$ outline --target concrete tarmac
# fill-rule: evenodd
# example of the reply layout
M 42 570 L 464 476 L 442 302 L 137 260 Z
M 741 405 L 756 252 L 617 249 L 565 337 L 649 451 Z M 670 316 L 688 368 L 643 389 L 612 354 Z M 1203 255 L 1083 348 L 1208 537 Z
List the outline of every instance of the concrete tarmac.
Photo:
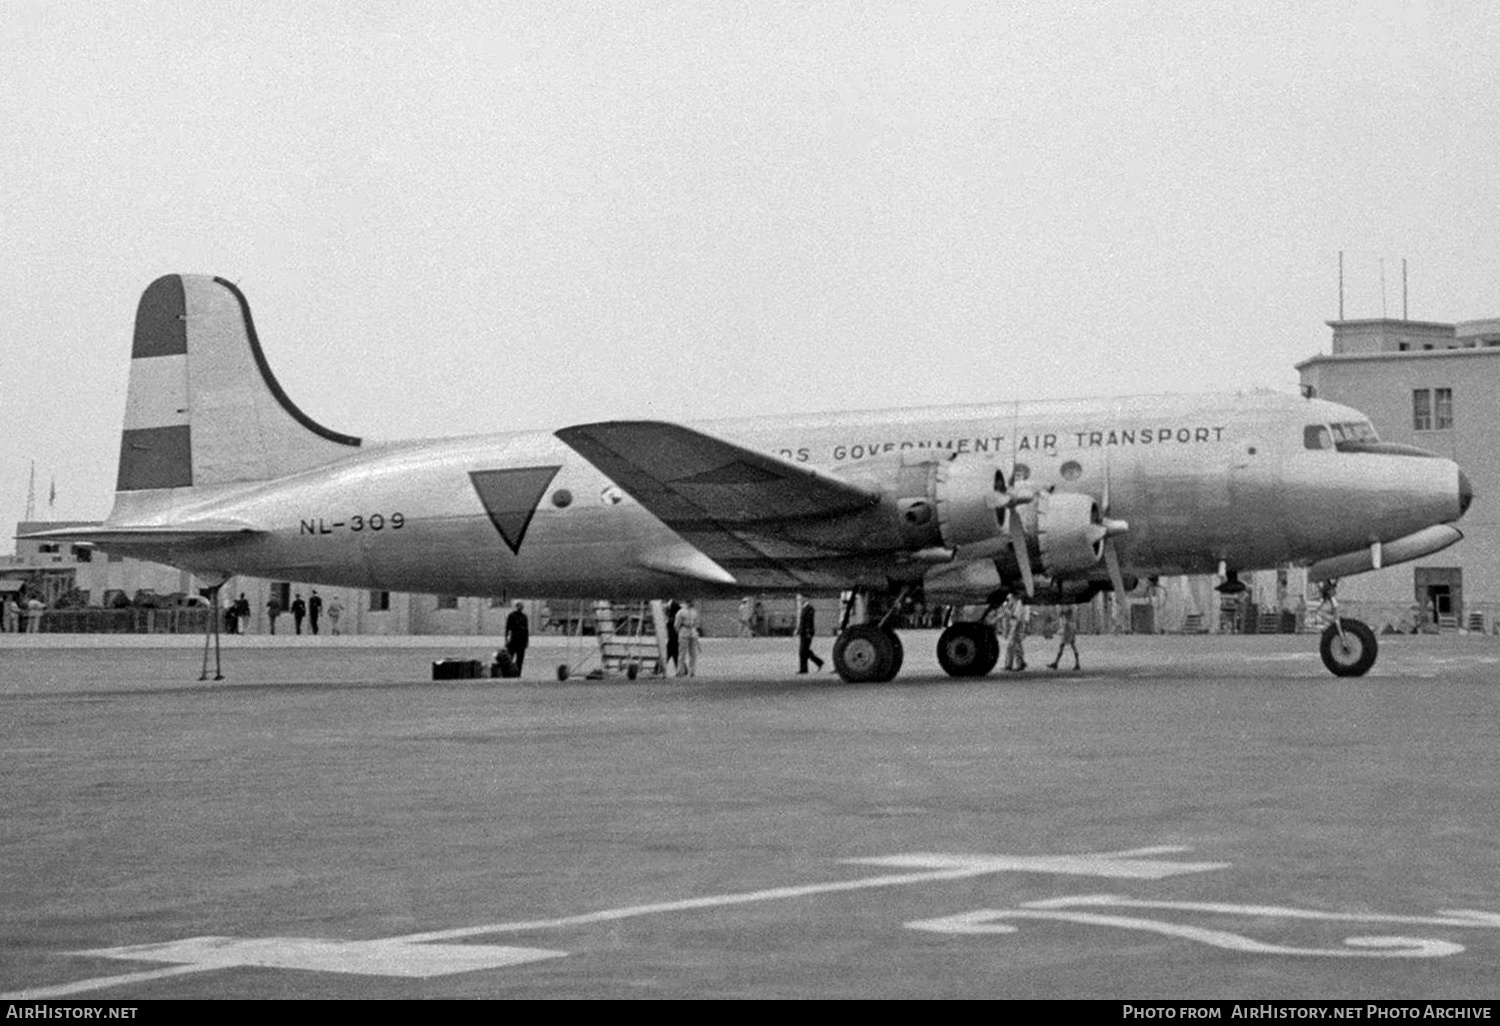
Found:
M 904 675 L 889 685 L 845 686 L 830 673 L 796 677 L 794 639 L 705 639 L 701 677 L 557 682 L 551 668 L 583 654 L 559 638 L 538 638 L 522 680 L 429 681 L 432 658 L 481 656 L 495 643 L 476 639 L 225 638 L 225 681 L 199 683 L 200 642 L 5 635 L 0 648 L 0 991 L 8 998 L 713 998 L 1500 999 L 1499 638 L 1389 636 L 1370 676 L 1341 681 L 1323 671 L 1313 637 L 1080 637 L 1084 673 L 1045 670 L 1056 647 L 1032 638 L 1027 672 L 953 681 L 936 668 L 933 632 L 906 632 Z

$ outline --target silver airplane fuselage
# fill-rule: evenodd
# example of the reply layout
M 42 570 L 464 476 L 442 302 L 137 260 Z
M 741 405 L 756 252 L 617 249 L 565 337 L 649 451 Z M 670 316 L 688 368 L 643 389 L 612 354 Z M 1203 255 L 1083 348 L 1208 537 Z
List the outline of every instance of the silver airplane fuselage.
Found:
M 691 425 L 698 430 L 791 463 L 850 478 L 880 474 L 883 463 L 924 458 L 992 464 L 1008 481 L 1055 494 L 1082 493 L 1097 499 L 1106 515 L 1129 526 L 1116 540 L 1121 562 L 1131 574 L 1179 574 L 1311 564 L 1459 520 L 1469 501 L 1468 485 L 1454 461 L 1376 444 L 1352 452 L 1312 444 L 1318 428 L 1367 422 L 1361 413 L 1337 404 L 1282 395 L 1247 393 L 1041 402 L 733 420 Z M 255 529 L 241 539 L 105 545 L 187 567 L 207 578 L 241 574 L 335 586 L 458 595 L 609 596 L 709 595 L 788 587 L 788 567 L 735 566 L 732 581 L 677 573 L 660 555 L 683 548 L 680 536 L 553 433 L 527 432 L 366 446 L 344 459 L 271 481 L 194 488 L 154 520 L 163 525 L 190 520 L 234 521 Z M 835 590 L 919 579 L 928 568 L 901 550 L 855 548 L 791 567 L 798 591 Z M 472 475 L 515 468 L 555 468 L 527 509 L 487 509 Z M 519 527 L 508 539 L 497 527 L 497 512 Z

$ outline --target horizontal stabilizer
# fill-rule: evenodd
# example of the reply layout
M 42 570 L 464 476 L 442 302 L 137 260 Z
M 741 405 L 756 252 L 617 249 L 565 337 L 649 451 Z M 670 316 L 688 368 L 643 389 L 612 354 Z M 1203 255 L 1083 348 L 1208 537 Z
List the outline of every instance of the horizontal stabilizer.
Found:
M 141 545 L 156 546 L 219 542 L 241 539 L 258 532 L 248 524 L 236 521 L 214 520 L 161 525 L 137 526 L 111 526 L 104 524 L 44 531 L 18 536 L 18 540 L 65 542 L 106 546 Z

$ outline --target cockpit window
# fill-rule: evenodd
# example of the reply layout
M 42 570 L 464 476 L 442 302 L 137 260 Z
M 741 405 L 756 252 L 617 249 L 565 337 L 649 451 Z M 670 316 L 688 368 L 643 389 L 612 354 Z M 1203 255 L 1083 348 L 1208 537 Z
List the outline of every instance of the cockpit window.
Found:
M 1380 442 L 1373 426 L 1367 421 L 1307 425 L 1304 429 L 1304 446 L 1311 450 L 1368 451 L 1368 445 Z
M 1335 443 L 1342 442 L 1378 442 L 1379 439 L 1372 425 L 1368 421 L 1335 423 L 1331 427 Z

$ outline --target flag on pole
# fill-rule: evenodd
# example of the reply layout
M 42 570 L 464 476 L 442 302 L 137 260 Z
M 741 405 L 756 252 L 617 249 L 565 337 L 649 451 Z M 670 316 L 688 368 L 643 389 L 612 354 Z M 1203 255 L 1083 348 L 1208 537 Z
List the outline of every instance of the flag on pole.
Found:
M 55 477 L 53 477 L 50 484 L 49 499 L 49 510 L 55 506 L 56 492 Z

